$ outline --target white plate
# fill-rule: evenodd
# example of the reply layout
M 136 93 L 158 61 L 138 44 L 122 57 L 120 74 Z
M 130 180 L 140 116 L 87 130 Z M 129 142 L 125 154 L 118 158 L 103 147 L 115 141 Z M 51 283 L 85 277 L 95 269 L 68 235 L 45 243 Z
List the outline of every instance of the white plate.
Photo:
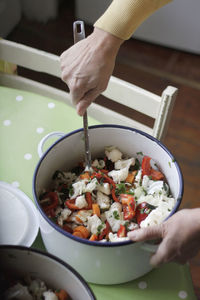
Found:
M 0 244 L 21 245 L 25 246 L 30 247 L 34 241 L 38 233 L 39 227 L 39 223 L 37 210 L 34 204 L 31 199 L 26 196 L 22 191 L 8 183 L 0 181 Z

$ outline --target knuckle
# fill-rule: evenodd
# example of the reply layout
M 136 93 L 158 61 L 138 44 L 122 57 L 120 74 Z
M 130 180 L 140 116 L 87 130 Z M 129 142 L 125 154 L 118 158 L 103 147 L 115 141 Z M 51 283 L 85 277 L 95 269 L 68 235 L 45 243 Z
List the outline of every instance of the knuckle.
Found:
M 68 73 L 64 70 L 61 69 L 62 73 L 61 71 L 61 79 L 65 82 L 67 83 L 68 79 Z

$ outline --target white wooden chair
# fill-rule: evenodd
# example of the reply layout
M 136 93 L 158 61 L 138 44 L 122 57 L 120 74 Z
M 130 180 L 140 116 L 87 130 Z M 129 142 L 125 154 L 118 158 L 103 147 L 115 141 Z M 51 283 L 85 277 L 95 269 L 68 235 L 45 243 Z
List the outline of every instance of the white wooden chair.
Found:
M 113 111 L 98 104 L 93 103 L 88 110 L 88 114 L 102 123 L 119 124 L 136 128 L 148 133 L 149 134 L 160 140 L 164 139 L 168 126 L 172 110 L 177 92 L 177 88 L 169 86 L 164 90 L 161 96 L 159 96 L 139 87 L 115 77 L 111 76 L 108 86 L 103 95 L 116 102 L 124 105 L 129 109 L 133 109 L 148 116 L 149 116 L 155 120 L 152 128 L 146 125 L 121 114 Z M 13 42 L 5 40 L 0 40 L 0 59 L 4 60 L 29 69 L 50 74 L 60 78 L 61 74 L 59 58 L 58 56 Z M 16 75 L 9 75 L 1 72 L 0 77 L 0 85 L 30 91 L 53 99 L 62 101 L 72 106 L 68 93 L 41 83 Z

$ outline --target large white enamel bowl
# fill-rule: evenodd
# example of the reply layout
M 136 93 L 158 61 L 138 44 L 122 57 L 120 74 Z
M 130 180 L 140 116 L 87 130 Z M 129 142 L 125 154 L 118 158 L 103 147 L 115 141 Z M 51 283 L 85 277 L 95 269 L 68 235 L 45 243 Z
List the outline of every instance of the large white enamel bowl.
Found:
M 65 261 L 74 267 L 88 282 L 100 284 L 115 284 L 127 282 L 137 278 L 149 272 L 152 268 L 149 263 L 149 259 L 151 255 L 151 247 L 146 243 L 136 243 L 129 241 L 123 242 L 109 243 L 93 242 L 76 237 L 66 232 L 53 223 L 45 214 L 41 208 L 38 201 L 41 192 L 43 188 L 48 187 L 53 173 L 59 169 L 71 169 L 79 162 L 84 159 L 84 147 L 83 130 L 80 129 L 63 136 L 48 149 L 41 158 L 36 168 L 33 181 L 33 192 L 35 201 L 39 211 L 41 235 L 45 246 L 47 250 Z M 89 131 L 89 135 L 92 157 L 96 158 L 103 154 L 105 146 L 113 145 L 118 147 L 122 153 L 132 156 L 137 156 L 138 151 L 153 158 L 159 167 L 165 175 L 170 187 L 172 195 L 177 201 L 173 210 L 170 215 L 174 214 L 178 208 L 182 199 L 183 189 L 183 180 L 180 168 L 170 151 L 159 141 L 145 133 L 132 128 L 115 125 L 100 125 L 90 127 Z
M 0 299 L 3 299 L 3 291 L 6 287 L 5 274 L 11 274 L 11 277 L 17 278 L 21 279 L 30 275 L 31 277 L 40 279 L 45 282 L 48 287 L 54 289 L 63 289 L 67 291 L 71 298 L 69 299 L 78 300 L 82 299 L 87 300 L 95 300 L 96 298 L 88 285 L 84 279 L 69 265 L 58 258 L 48 253 L 22 246 L 6 245 L 0 245 L 0 263 L 1 267 L 0 270 L 1 280 Z

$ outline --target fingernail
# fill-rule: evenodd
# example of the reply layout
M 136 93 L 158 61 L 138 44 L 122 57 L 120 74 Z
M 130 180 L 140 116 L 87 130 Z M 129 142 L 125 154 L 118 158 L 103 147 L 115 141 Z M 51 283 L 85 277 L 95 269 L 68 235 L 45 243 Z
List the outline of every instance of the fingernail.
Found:
M 82 111 L 78 106 L 76 110 L 78 115 L 82 117 L 83 116 L 83 112 Z

